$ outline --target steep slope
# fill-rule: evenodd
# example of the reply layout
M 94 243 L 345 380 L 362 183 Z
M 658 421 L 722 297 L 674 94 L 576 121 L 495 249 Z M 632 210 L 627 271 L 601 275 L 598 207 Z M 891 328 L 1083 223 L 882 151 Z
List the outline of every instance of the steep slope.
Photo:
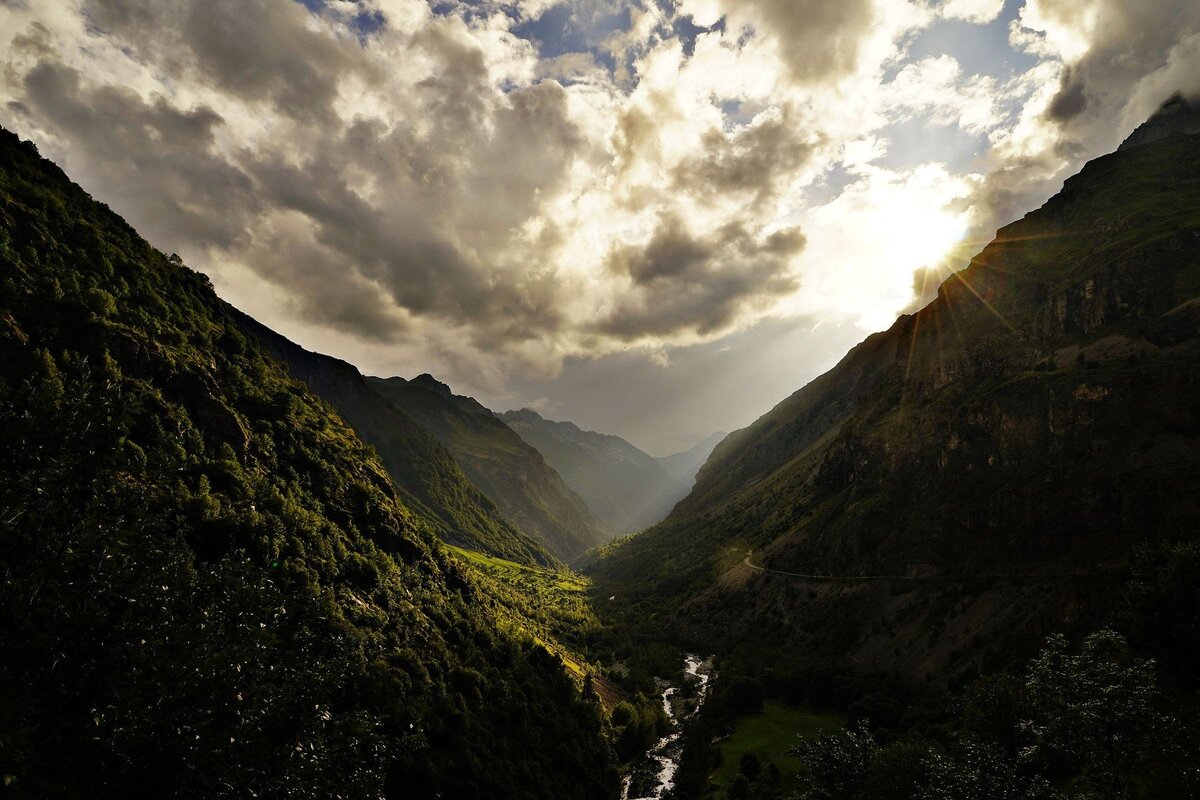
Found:
M 601 526 L 612 534 L 624 534 L 643 529 L 664 518 L 673 506 L 683 495 L 671 496 L 678 481 L 655 459 L 620 437 L 585 431 L 572 423 L 547 420 L 530 409 L 500 413 L 499 418 L 542 454 L 548 463 L 585 502 Z
M 854 348 L 839 365 L 721 444 L 701 471 L 694 491 L 663 524 L 615 549 L 593 566 L 601 593 L 621 595 L 630 604 L 670 609 L 692 634 L 733 648 L 853 655 L 857 663 L 915 676 L 1007 656 L 1048 630 L 1085 624 L 1107 614 L 1114 586 L 1135 550 L 1195 536 L 1200 518 L 1200 209 L 1200 136 L 1177 134 L 1095 160 L 1040 210 L 1003 229 L 966 270 L 948 280 L 930 305 Z M 868 576 L 863 580 L 823 581 L 805 575 Z
M 466 477 L 450 453 L 421 425 L 369 387 L 364 377 L 350 363 L 306 350 L 245 315 L 231 310 L 242 331 L 255 337 L 269 354 L 287 366 L 291 375 L 329 403 L 349 422 L 362 440 L 374 447 L 405 504 L 430 524 L 441 539 L 450 543 L 523 563 L 549 565 L 556 561 L 543 546 L 515 528 L 484 493 Z
M 242 332 L 205 277 L 164 256 L 11 133 L 0 131 L 0 485 L 0 765 L 7 795 L 30 797 L 452 797 L 609 798 L 618 790 L 593 704 L 584 703 L 559 663 L 541 648 L 497 633 L 487 611 L 489 603 L 396 498 L 383 466 L 343 421 Z
M 569 560 L 605 540 L 585 504 L 535 450 L 473 398 L 454 395 L 448 387 L 427 374 L 409 381 L 399 377 L 367 379 L 370 387 L 392 404 L 416 420 L 451 453 L 463 471 L 496 505 L 507 519 L 559 558 Z

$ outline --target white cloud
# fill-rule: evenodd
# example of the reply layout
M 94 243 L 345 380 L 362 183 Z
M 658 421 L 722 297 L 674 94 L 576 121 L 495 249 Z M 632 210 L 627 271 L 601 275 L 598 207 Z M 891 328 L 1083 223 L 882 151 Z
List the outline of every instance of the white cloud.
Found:
M 1003 11 L 1005 0 L 946 0 L 940 10 L 943 17 L 954 19 L 959 19 L 977 24 L 984 24 L 994 21 Z
M 1004 119 L 1001 110 L 1001 102 L 1005 99 L 995 80 L 985 76 L 964 76 L 958 62 L 949 55 L 928 58 L 905 65 L 885 88 L 887 103 L 904 117 L 920 117 L 938 125 L 956 124 L 969 134 L 984 133 L 998 126 Z

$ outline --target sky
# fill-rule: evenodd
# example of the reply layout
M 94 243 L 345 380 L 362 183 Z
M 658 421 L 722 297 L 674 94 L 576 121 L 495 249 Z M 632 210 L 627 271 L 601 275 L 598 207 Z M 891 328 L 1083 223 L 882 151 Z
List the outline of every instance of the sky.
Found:
M 412 376 L 426 371 L 497 410 L 523 407 L 627 439 L 655 455 L 683 449 L 713 433 L 741 428 L 840 359 L 848 348 L 924 302 L 1003 225 L 1038 206 L 1087 160 L 1110 151 L 1172 94 L 1200 95 L 1200 2 L 1170 0 L 450 0 L 0 0 L 0 123 L 32 141 L 88 191 L 120 213 L 156 246 L 211 276 L 220 296 L 306 347 L 348 360 L 368 374 Z

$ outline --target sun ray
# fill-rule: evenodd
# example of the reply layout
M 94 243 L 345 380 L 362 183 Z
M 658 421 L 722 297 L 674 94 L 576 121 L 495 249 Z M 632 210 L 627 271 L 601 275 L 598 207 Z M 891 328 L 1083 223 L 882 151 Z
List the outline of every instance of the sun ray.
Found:
M 980 302 L 986 308 L 1011 332 L 1019 335 L 1019 333 L 990 302 L 983 297 L 966 279 L 961 272 L 955 272 L 954 277 L 960 281 Z

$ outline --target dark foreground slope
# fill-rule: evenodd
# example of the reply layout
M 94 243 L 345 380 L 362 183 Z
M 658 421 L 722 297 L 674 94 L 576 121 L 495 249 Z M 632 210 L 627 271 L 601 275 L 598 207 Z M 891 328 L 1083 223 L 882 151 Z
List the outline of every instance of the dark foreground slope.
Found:
M 8 795 L 30 797 L 288 797 L 604 798 L 616 792 L 594 707 L 583 702 L 555 658 L 496 633 L 485 613 L 488 602 L 442 553 L 396 498 L 383 467 L 342 421 L 241 332 L 204 277 L 163 256 L 10 133 L 0 132 L 0 646 L 0 770 Z
M 1037 642 L 1046 631 L 1087 626 L 1106 616 L 1133 555 L 1197 537 L 1200 520 L 1200 135 L 1173 135 L 1093 161 L 1044 207 L 1002 230 L 966 270 L 944 283 L 935 302 L 854 348 L 837 367 L 792 396 L 749 428 L 727 437 L 703 469 L 692 494 L 664 523 L 614 549 L 594 567 L 600 593 L 673 616 L 694 636 L 740 652 L 840 654 L 860 665 L 921 677 L 977 667 Z M 869 579 L 819 580 L 807 574 Z
M 451 454 L 420 424 L 373 390 L 355 367 L 338 359 L 306 350 L 245 315 L 231 310 L 242 331 L 254 337 L 270 355 L 285 364 L 290 374 L 331 405 L 350 424 L 361 439 L 374 447 L 406 506 L 429 523 L 443 541 L 527 564 L 549 565 L 557 562 L 544 546 L 517 530 L 483 492 L 464 474 Z
M 369 385 L 391 403 L 415 419 L 449 450 L 468 477 L 498 506 L 506 518 L 557 556 L 569 560 L 605 540 L 586 505 L 547 463 L 540 453 L 524 441 L 489 410 L 470 397 L 454 395 L 448 387 L 427 374 L 410 380 L 394 377 L 385 379 L 368 378 Z
M 641 530 L 663 519 L 684 493 L 672 495 L 679 482 L 659 462 L 620 437 L 582 430 L 573 423 L 548 420 L 530 409 L 501 413 L 500 418 L 520 436 L 543 455 L 548 463 L 586 503 L 601 526 L 614 535 Z

